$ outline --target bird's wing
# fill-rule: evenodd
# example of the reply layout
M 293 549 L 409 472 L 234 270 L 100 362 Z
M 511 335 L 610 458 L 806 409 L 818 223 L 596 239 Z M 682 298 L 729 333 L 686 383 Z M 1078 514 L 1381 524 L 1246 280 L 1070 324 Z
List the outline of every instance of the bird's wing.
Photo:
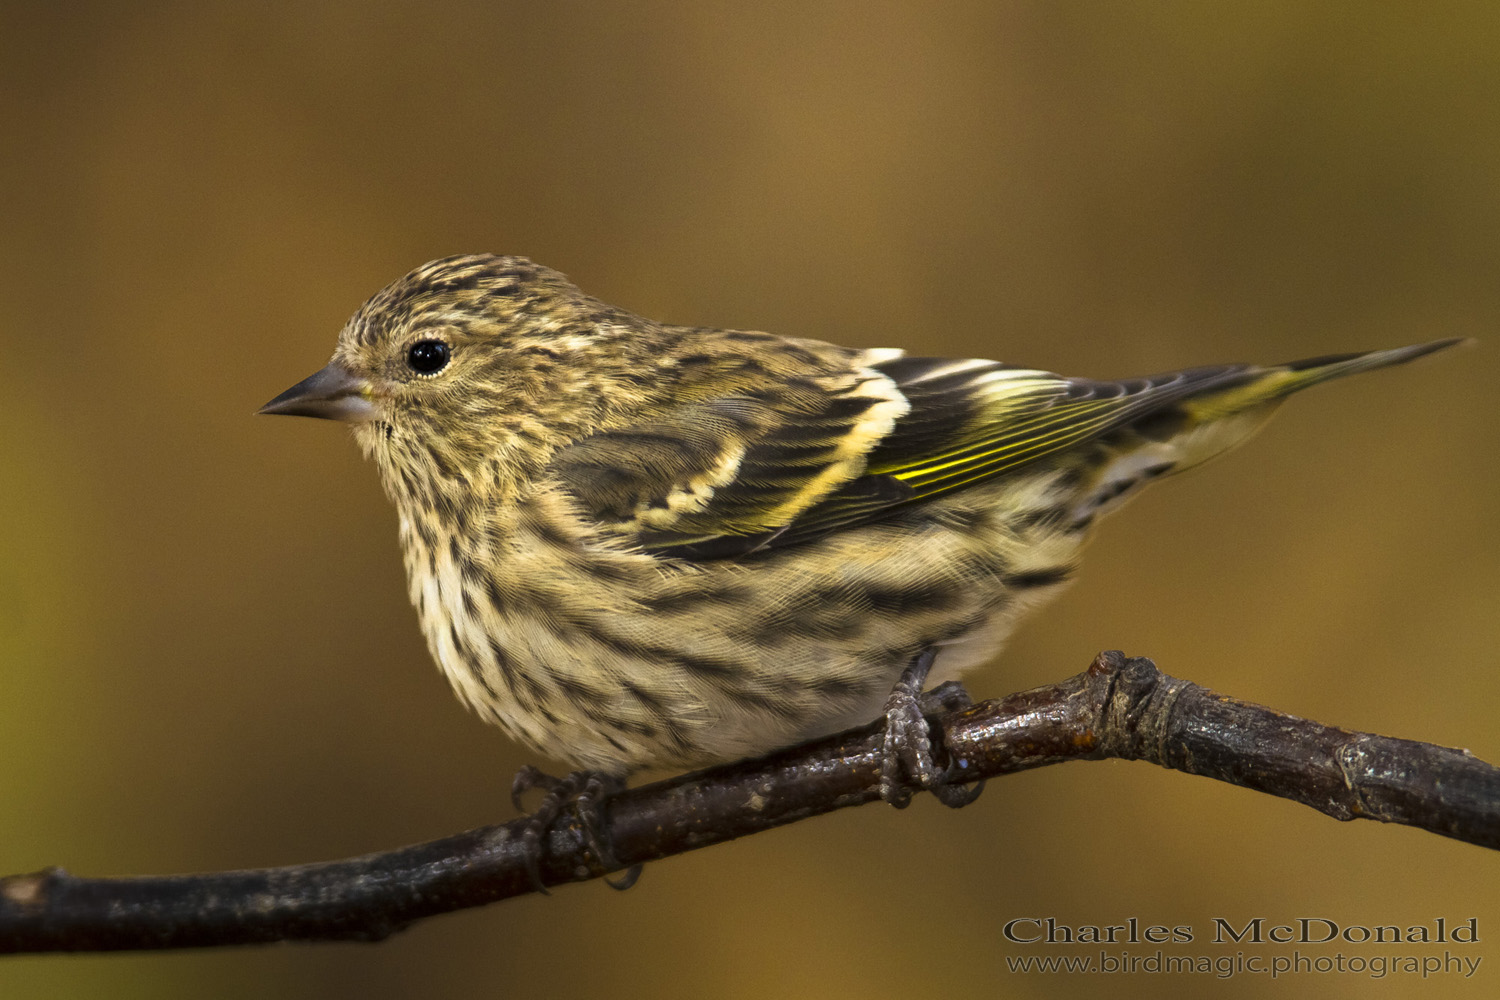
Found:
M 1260 370 L 1243 365 L 1196 369 L 1124 381 L 1074 379 L 988 361 L 901 357 L 887 351 L 870 353 L 865 366 L 845 376 L 811 376 L 678 407 L 655 421 L 595 434 L 558 452 L 552 469 L 589 515 L 651 552 L 696 559 L 737 557 L 806 540 L 839 528 L 875 520 L 895 507 L 990 479 L 1146 416 L 1165 412 L 1183 397 L 1245 381 Z
M 741 553 L 786 527 L 834 493 L 852 488 L 865 472 L 868 453 L 892 433 L 910 405 L 891 379 L 867 368 L 832 374 L 787 378 L 670 409 L 655 420 L 595 434 L 559 451 L 551 468 L 591 517 L 607 527 L 626 532 L 647 549 L 664 551 L 726 539 Z M 893 490 L 890 501 L 911 495 L 906 489 L 871 481 L 874 490 Z

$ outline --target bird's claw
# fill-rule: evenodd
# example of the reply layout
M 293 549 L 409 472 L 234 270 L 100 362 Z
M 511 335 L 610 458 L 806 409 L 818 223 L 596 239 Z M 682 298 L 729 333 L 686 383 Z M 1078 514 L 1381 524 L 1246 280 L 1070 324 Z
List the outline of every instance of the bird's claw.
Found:
M 516 773 L 511 790 L 512 801 L 518 811 L 524 812 L 521 796 L 534 789 L 542 789 L 545 794 L 538 808 L 529 814 L 521 835 L 526 866 L 534 887 L 543 894 L 549 894 L 541 878 L 540 865 L 543 837 L 565 808 L 572 808 L 586 846 L 604 868 L 618 868 L 619 863 L 613 852 L 605 826 L 602 807 L 607 798 L 623 788 L 623 781 L 615 776 L 593 771 L 575 771 L 562 778 L 549 775 L 530 765 L 525 765 Z M 629 889 L 641 875 L 642 865 L 636 863 L 617 878 L 605 878 L 606 883 L 618 890 Z
M 950 681 L 925 694 L 921 690 L 937 652 L 929 647 L 918 655 L 903 671 L 887 700 L 880 777 L 880 797 L 897 808 L 905 808 L 911 800 L 911 791 L 901 779 L 903 773 L 949 808 L 959 808 L 973 802 L 983 790 L 983 780 L 967 785 L 952 784 L 949 770 L 938 766 L 925 713 L 952 711 L 972 706 L 972 700 L 959 682 Z

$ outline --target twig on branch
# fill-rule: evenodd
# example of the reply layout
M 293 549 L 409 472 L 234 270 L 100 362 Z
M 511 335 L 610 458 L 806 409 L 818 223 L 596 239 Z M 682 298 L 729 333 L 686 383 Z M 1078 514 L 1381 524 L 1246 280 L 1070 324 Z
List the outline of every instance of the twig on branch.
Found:
M 1081 758 L 1142 760 L 1293 799 L 1341 820 L 1364 818 L 1407 824 L 1490 848 L 1500 848 L 1500 770 L 1461 750 L 1333 728 L 1231 699 L 1161 673 L 1150 660 L 1108 651 L 1081 675 L 932 720 L 935 749 L 966 782 Z M 517 820 L 383 853 L 340 861 L 277 868 L 164 877 L 78 879 L 59 869 L 0 878 L 0 953 L 178 948 L 290 940 L 381 939 L 424 917 L 533 892 Z M 606 830 L 619 870 L 879 798 L 880 723 L 811 744 L 622 792 L 605 803 Z M 547 886 L 608 875 L 570 813 L 564 812 L 545 839 L 539 874 Z

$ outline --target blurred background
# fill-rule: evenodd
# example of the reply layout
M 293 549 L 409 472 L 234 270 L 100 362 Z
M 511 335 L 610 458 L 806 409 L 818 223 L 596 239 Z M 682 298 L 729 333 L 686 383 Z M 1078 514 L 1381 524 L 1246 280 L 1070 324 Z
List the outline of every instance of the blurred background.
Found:
M 1270 362 L 1463 334 L 1477 346 L 1300 396 L 1241 453 L 1153 489 L 1104 526 L 1078 583 L 969 683 L 981 698 L 1067 677 L 1104 647 L 1152 656 L 1171 674 L 1324 722 L 1468 748 L 1500 762 L 1499 594 L 1500 8 L 1478 4 L 899 3 L 332 3 L 7 5 L 0 9 L 0 469 L 0 872 L 57 864 L 91 876 L 207 870 L 338 859 L 510 818 L 508 780 L 526 756 L 463 711 L 429 660 L 405 596 L 393 513 L 346 433 L 330 424 L 253 417 L 258 405 L 324 363 L 344 318 L 381 286 L 427 259 L 468 251 L 521 253 L 558 268 L 603 299 L 656 318 L 1000 360 L 1103 378 L 1230 360 Z M 1480 972 L 1392 988 L 1407 996 L 1491 995 L 1500 972 L 1500 855 L 1403 828 L 1337 823 L 1297 805 L 1134 763 L 1069 764 L 996 782 L 971 810 L 861 808 L 655 865 L 624 895 L 594 883 L 431 920 L 384 944 L 0 960 L 0 997 L 914 996 L 1011 997 L 1365 994 L 1368 976 L 1075 976 L 1011 973 L 1007 958 L 1097 952 L 1006 943 L 1006 920 L 1192 925 L 1197 941 L 1166 954 L 1289 956 L 1291 946 L 1213 946 L 1211 921 L 1316 917 L 1366 925 L 1478 919 Z M 1345 946 L 1346 955 L 1442 955 L 1445 945 Z

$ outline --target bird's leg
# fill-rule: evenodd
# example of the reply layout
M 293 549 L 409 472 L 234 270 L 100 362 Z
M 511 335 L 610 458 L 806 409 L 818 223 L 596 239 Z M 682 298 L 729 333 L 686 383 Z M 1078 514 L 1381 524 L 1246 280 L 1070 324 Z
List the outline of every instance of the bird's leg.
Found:
M 518 811 L 525 812 L 520 798 L 531 789 L 542 789 L 545 793 L 540 806 L 528 816 L 522 835 L 527 867 L 536 888 L 546 895 L 539 868 L 543 836 L 566 807 L 572 807 L 587 846 L 607 869 L 618 865 L 604 827 L 603 804 L 609 797 L 624 788 L 624 781 L 619 777 L 595 771 L 575 771 L 562 778 L 550 776 L 529 764 L 518 770 L 512 785 L 512 801 Z M 617 879 L 605 878 L 607 884 L 618 890 L 629 889 L 641 875 L 642 864 L 632 866 Z
M 933 754 L 926 713 L 958 710 L 972 705 L 972 700 L 959 682 L 950 681 L 925 694 L 921 692 L 937 652 L 930 646 L 912 660 L 903 671 L 887 700 L 880 783 L 880 795 L 883 800 L 901 809 L 910 803 L 911 793 L 899 780 L 904 772 L 950 808 L 959 808 L 975 800 L 983 789 L 984 781 L 974 782 L 968 787 L 951 784 L 948 770 L 939 768 Z

